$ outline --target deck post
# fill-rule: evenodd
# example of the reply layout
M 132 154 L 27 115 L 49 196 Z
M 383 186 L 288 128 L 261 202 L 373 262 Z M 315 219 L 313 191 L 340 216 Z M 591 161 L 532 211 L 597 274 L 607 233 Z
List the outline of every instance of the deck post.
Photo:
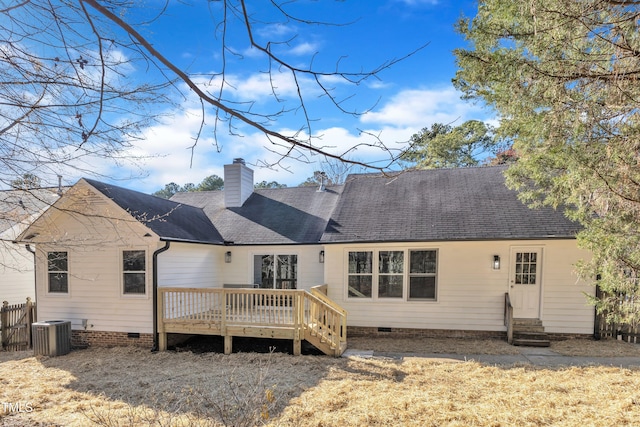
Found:
M 229 355 L 232 354 L 232 347 L 233 337 L 230 335 L 224 335 L 224 353 L 225 355 Z
M 158 301 L 157 312 L 158 336 L 158 351 L 167 351 L 167 335 L 165 331 L 164 322 L 164 292 L 158 288 L 157 293 L 157 297 Z
M 294 329 L 293 351 L 293 355 L 297 356 L 301 355 L 301 344 L 303 336 L 302 323 L 303 325 L 303 316 L 304 302 L 302 293 L 297 292 L 294 296 Z

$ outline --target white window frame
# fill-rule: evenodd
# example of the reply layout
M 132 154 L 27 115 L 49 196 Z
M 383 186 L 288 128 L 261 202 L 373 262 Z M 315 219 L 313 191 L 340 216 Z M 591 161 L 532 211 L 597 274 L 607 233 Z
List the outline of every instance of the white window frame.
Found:
M 392 302 L 412 302 L 431 303 L 438 302 L 439 280 L 438 281 L 440 256 L 438 248 L 430 247 L 413 247 L 409 248 L 385 247 L 380 248 L 364 247 L 356 247 L 354 248 L 345 248 L 344 253 L 344 281 L 345 285 L 344 298 L 350 302 L 369 302 L 373 301 Z M 409 293 L 410 279 L 412 275 L 410 271 L 410 256 L 411 252 L 419 252 L 422 251 L 428 251 L 435 252 L 436 260 L 436 264 L 435 273 L 425 273 L 420 276 L 435 277 L 435 293 L 434 298 L 410 298 Z M 403 252 L 403 290 L 401 297 L 379 297 L 379 281 L 381 276 L 388 276 L 401 275 L 397 273 L 380 273 L 380 252 Z M 349 254 L 353 252 L 372 252 L 372 285 L 370 297 L 359 297 L 351 296 L 349 290 L 349 277 L 355 275 L 364 275 L 356 273 L 349 273 Z
M 119 278 L 119 293 L 121 298 L 130 299 L 147 299 L 149 295 L 149 251 L 147 247 L 121 247 L 118 252 Z M 125 282 L 124 278 L 127 273 L 124 269 L 124 253 L 128 251 L 136 251 L 144 252 L 145 256 L 145 270 L 128 271 L 128 273 L 145 273 L 145 284 L 144 293 L 125 293 Z

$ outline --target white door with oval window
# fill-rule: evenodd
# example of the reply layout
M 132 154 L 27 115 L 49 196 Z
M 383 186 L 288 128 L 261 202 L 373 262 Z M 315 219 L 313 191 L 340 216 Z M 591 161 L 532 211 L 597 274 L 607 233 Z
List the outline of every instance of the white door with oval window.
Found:
M 513 310 L 513 314 L 514 318 L 539 318 L 540 311 L 540 307 L 542 252 L 542 248 L 527 247 L 511 248 L 510 263 L 510 271 L 509 294 Z

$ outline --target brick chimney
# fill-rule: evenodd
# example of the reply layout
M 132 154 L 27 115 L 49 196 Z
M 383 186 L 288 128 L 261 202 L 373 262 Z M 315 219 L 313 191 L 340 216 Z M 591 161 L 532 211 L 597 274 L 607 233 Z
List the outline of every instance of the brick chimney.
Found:
M 254 190 L 253 174 L 253 170 L 246 166 L 244 159 L 240 158 L 236 158 L 231 165 L 224 165 L 224 196 L 226 208 L 241 207 L 250 196 Z

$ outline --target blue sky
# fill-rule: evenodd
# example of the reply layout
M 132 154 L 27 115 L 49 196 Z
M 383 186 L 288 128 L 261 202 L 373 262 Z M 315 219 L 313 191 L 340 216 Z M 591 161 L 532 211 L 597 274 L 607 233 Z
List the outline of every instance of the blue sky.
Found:
M 273 48 L 291 63 L 306 67 L 311 62 L 326 70 L 334 70 L 338 63 L 342 70 L 374 69 L 387 61 L 399 58 L 428 43 L 424 49 L 354 88 L 340 83 L 335 84 L 337 95 L 346 99 L 344 106 L 361 112 L 375 106 L 372 110 L 357 117 L 346 115 L 330 105 L 314 88 L 303 81 L 301 86 L 309 91 L 306 99 L 318 143 L 338 153 L 363 141 L 366 135 L 376 135 L 389 146 L 399 148 L 415 133 L 435 122 L 459 124 L 469 119 L 490 120 L 489 112 L 462 100 L 451 84 L 456 68 L 452 49 L 466 46 L 461 37 L 454 32 L 454 24 L 461 15 L 475 15 L 476 2 L 470 1 L 420 0 L 322 1 L 305 0 L 288 6 L 291 13 L 304 19 L 328 22 L 341 25 L 305 25 L 299 22 L 276 23 L 272 10 L 262 7 L 270 2 L 255 0 L 251 12 L 266 24 L 256 28 L 255 36 L 258 40 L 289 41 Z M 230 135 L 223 129 L 218 132 L 219 150 L 215 147 L 210 130 L 205 132 L 193 152 L 189 149 L 201 120 L 199 106 L 192 97 L 177 100 L 184 109 L 166 111 L 162 123 L 145 130 L 143 141 L 136 142 L 131 154 L 150 158 L 134 167 L 122 163 L 118 169 L 100 169 L 101 173 L 113 175 L 119 185 L 145 192 L 154 192 L 170 182 L 196 184 L 213 173 L 223 177 L 223 165 L 240 156 L 255 170 L 255 181 L 275 181 L 292 186 L 298 185 L 320 168 L 318 156 L 307 156 L 308 163 L 281 158 L 265 138 L 252 129 L 240 127 L 237 135 Z M 204 75 L 221 71 L 221 54 L 210 19 L 217 16 L 216 2 L 196 2 L 190 6 L 174 1 L 162 17 L 143 28 L 143 32 L 157 49 L 205 85 Z M 227 42 L 235 54 L 227 52 L 227 77 L 233 88 L 229 96 L 235 100 L 254 101 L 256 111 L 267 111 L 275 105 L 270 97 L 270 85 L 265 73 L 266 65 L 251 49 L 241 26 L 229 26 Z M 271 123 L 274 129 L 293 132 L 300 127 L 301 114 L 296 110 Z M 277 81 L 278 93 L 284 100 L 295 99 L 291 81 L 285 77 Z M 358 160 L 373 162 L 380 158 L 380 154 L 363 147 L 349 156 Z M 150 16 L 155 12 L 152 0 L 144 13 Z M 144 70 L 136 70 L 136 78 L 145 78 Z M 270 168 L 258 167 L 264 163 L 274 165 Z M 142 14 L 131 19 L 143 20 Z M 76 177 L 64 177 L 70 182 Z

